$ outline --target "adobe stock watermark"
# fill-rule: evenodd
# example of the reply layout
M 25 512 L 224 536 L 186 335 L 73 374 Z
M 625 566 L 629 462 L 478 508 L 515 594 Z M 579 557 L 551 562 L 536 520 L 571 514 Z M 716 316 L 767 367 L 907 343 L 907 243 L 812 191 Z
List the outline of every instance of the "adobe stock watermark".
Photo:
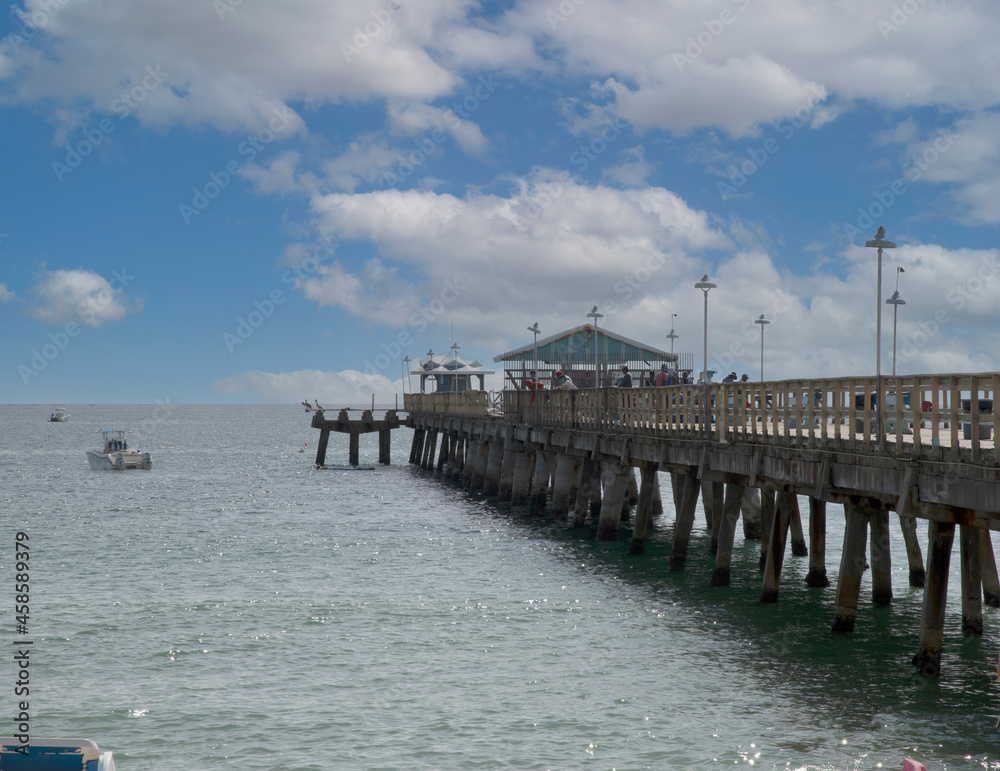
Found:
M 414 139 L 415 149 L 406 155 L 401 154 L 396 157 L 394 170 L 387 171 L 383 176 L 383 181 L 386 185 L 393 186 L 400 184 L 408 178 L 433 155 L 437 148 L 448 140 L 449 135 L 442 128 L 436 128 L 427 136 Z M 444 120 L 456 129 L 460 126 L 459 118 L 468 120 L 499 87 L 501 83 L 496 82 L 491 75 L 479 76 L 479 82 L 462 102 L 452 104 L 449 112 L 444 113 Z
M 264 148 L 276 139 L 280 133 L 290 126 L 294 115 L 287 107 L 275 108 L 271 109 L 273 116 L 266 127 L 262 128 L 254 134 L 249 135 L 236 147 L 236 153 L 240 156 L 245 156 L 245 160 L 240 161 L 235 159 L 228 161 L 222 170 L 209 172 L 209 181 L 200 187 L 192 187 L 192 196 L 190 204 L 182 202 L 178 206 L 178 211 L 185 224 L 190 224 L 191 220 L 205 210 L 229 185 L 245 164 L 252 163 Z
M 721 372 L 730 368 L 737 359 L 752 352 L 748 346 L 760 342 L 762 331 L 762 325 L 756 324 L 752 321 L 747 321 L 742 325 L 740 332 L 742 339 L 736 339 L 731 342 L 726 350 L 712 352 L 708 367 L 709 371 Z M 768 318 L 772 323 L 779 317 L 791 309 L 794 299 L 779 288 L 774 291 L 774 298 L 770 304 Z
M 734 23 L 737 18 L 737 14 L 746 11 L 750 6 L 752 0 L 731 0 L 736 9 L 736 13 L 731 8 L 724 8 L 715 19 L 703 20 L 702 25 L 703 29 L 693 36 L 688 36 L 685 42 L 687 43 L 683 54 L 675 52 L 673 56 L 673 60 L 679 71 L 683 72 L 684 68 L 694 63 L 725 31 L 728 25 Z
M 370 11 L 371 20 L 364 23 L 363 27 L 356 26 L 353 30 L 354 34 L 350 41 L 341 41 L 340 49 L 349 65 L 353 57 L 359 55 L 375 40 L 384 33 L 397 15 L 403 11 L 403 4 L 397 0 L 389 0 L 384 9 Z
M 770 157 L 776 154 L 784 146 L 774 137 L 768 137 L 759 146 L 746 149 L 747 158 L 736 164 L 731 164 L 727 169 L 729 182 L 717 181 L 717 189 L 723 200 L 736 195 L 739 189 L 766 164 Z M 796 110 L 773 127 L 786 143 L 793 137 L 796 131 L 809 125 L 809 118 L 816 108 L 827 96 L 815 85 L 811 85 L 809 98 Z
M 40 30 L 44 30 L 61 9 L 69 5 L 73 2 L 81 2 L 81 0 L 45 0 L 39 4 L 39 10 L 34 11 L 30 14 L 18 13 L 23 26 L 21 30 L 7 36 L 5 40 L 10 42 L 12 46 L 10 54 L 14 54 L 19 48 L 35 38 L 39 34 Z
M 454 303 L 468 287 L 458 275 L 445 280 L 438 296 L 411 313 L 407 318 L 407 326 L 418 334 L 422 333 Z M 365 358 L 364 363 L 364 371 L 366 375 L 381 374 L 393 364 L 415 340 L 408 328 L 398 333 L 392 341 L 379 343 L 383 353 L 376 354 L 374 361 Z
M 883 189 L 872 192 L 874 200 L 865 207 L 857 207 L 858 216 L 854 224 L 844 222 L 843 229 L 848 241 L 854 242 L 867 236 L 863 235 L 893 206 L 896 201 L 908 192 L 906 181 L 915 182 L 949 150 L 956 142 L 955 135 L 941 128 L 933 141 L 928 143 L 921 153 L 910 158 L 903 163 L 903 176 L 895 180 Z
M 90 156 L 115 129 L 115 123 L 109 118 L 104 118 L 94 127 L 85 128 L 81 133 L 83 138 L 68 147 L 63 163 L 53 161 L 51 166 L 57 181 L 61 182 L 81 165 L 86 157 Z M 120 121 L 125 119 L 171 74 L 162 71 L 160 65 L 148 65 L 139 84 L 128 90 L 121 93 L 110 105 L 112 111 L 118 114 Z
M 264 322 L 273 316 L 278 307 L 287 301 L 287 296 L 281 288 L 275 288 L 263 300 L 253 299 L 253 309 L 245 316 L 238 316 L 235 320 L 236 324 L 233 332 L 223 332 L 222 340 L 230 354 L 234 353 L 237 347 L 243 344 L 252 337 L 256 330 L 263 326 Z M 282 272 L 281 280 L 283 284 L 294 287 L 301 281 L 316 274 L 324 263 L 318 255 L 321 249 L 328 255 L 334 255 L 333 240 L 322 241 L 318 237 L 315 243 L 319 246 L 301 263 Z
M 884 40 L 887 42 L 891 33 L 898 32 L 921 7 L 927 4 L 928 0 L 903 0 L 903 2 L 892 5 L 892 12 L 887 19 L 884 17 L 877 22 L 877 26 L 882 35 Z
M 31 379 L 41 374 L 62 352 L 68 348 L 72 340 L 78 337 L 82 331 L 81 325 L 73 321 L 64 325 L 61 331 L 47 333 L 48 342 L 31 350 L 31 358 L 28 363 L 18 365 L 17 372 L 23 382 L 26 387 Z M 115 301 L 115 294 L 125 289 L 135 278 L 122 267 L 121 271 L 116 270 L 112 271 L 112 278 L 109 282 L 109 289 L 103 290 L 94 297 L 90 297 L 79 303 L 76 309 L 76 316 L 85 325 L 94 325 L 98 317 L 98 311 L 104 310 Z
M 561 0 L 555 10 L 548 9 L 545 14 L 546 19 L 553 30 L 561 23 L 564 22 L 575 13 L 578 8 L 586 2 L 586 0 Z

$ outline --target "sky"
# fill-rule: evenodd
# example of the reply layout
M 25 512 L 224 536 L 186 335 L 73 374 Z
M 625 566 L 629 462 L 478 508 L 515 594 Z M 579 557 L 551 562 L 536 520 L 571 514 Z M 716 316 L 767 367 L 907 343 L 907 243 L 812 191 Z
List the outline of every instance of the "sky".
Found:
M 544 337 L 577 326 L 596 304 L 610 330 L 667 351 L 673 326 L 677 351 L 693 353 L 700 368 L 707 329 L 709 369 L 760 376 L 761 328 L 752 321 L 765 314 L 764 365 L 767 380 L 875 375 L 877 308 L 881 308 L 881 372 L 892 372 L 893 306 L 884 304 L 898 286 L 896 368 L 900 374 L 997 371 L 1000 192 L 1000 7 L 994 0 L 562 0 L 491 3 L 456 0 L 30 0 L 5 7 L 0 57 L 0 403 L 298 403 L 303 397 L 333 404 L 389 403 L 405 389 L 404 363 L 458 344 L 462 355 L 492 365 L 494 355 L 531 342 L 535 321 Z M 881 225 L 898 248 L 884 251 L 879 295 L 876 250 L 863 247 Z M 694 285 L 706 273 L 713 283 L 704 324 L 705 296 Z

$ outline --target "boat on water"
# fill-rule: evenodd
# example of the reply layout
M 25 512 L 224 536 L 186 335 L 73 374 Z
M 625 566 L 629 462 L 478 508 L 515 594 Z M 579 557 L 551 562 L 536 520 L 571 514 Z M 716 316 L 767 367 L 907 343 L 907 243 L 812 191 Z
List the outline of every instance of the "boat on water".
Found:
M 54 412 L 50 416 L 47 422 L 64 422 L 68 420 L 69 416 L 64 407 L 56 407 Z
M 129 448 L 125 435 L 128 431 L 121 429 L 105 429 L 99 431 L 103 438 L 103 448 L 87 451 L 87 456 L 90 467 L 96 470 L 116 470 L 139 469 L 150 470 L 152 465 L 150 453 L 137 451 Z
M 13 737 L 0 737 L 0 767 L 6 771 L 42 771 L 46 769 L 79 769 L 83 771 L 116 771 L 112 751 L 100 749 L 94 741 L 83 739 L 46 738 L 39 739 L 32 736 L 29 742 L 22 743 Z

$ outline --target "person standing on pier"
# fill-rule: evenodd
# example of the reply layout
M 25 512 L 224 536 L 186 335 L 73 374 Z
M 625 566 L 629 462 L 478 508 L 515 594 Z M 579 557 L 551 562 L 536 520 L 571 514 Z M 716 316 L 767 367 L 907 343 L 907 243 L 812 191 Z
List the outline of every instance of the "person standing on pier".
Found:
M 654 387 L 663 387 L 670 384 L 670 378 L 667 364 L 661 365 L 660 371 L 656 375 L 654 382 Z
M 632 378 L 627 366 L 622 364 L 621 369 L 622 375 L 619 380 L 618 386 L 624 388 L 632 388 Z

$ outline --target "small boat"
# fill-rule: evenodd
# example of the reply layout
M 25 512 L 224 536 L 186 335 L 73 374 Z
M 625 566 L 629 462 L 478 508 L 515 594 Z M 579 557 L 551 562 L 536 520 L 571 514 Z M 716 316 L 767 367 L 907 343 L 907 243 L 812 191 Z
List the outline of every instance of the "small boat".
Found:
M 112 750 L 101 750 L 95 742 L 85 739 L 44 738 L 39 739 L 32 736 L 29 741 L 22 742 L 13 737 L 0 737 L 0 767 L 12 771 L 34 769 L 79 769 L 83 771 L 116 771 Z
M 375 465 L 367 466 L 336 465 L 332 466 L 323 465 L 316 468 L 319 470 L 348 471 L 371 471 L 375 470 Z
M 107 429 L 99 431 L 103 437 L 104 443 L 101 449 L 87 451 L 87 456 L 90 467 L 96 470 L 115 470 L 138 469 L 150 470 L 152 465 L 150 453 L 137 451 L 129 448 L 125 437 L 126 431 L 121 429 Z
M 69 416 L 64 407 L 56 407 L 54 412 L 50 416 L 47 422 L 64 422 L 68 420 Z

